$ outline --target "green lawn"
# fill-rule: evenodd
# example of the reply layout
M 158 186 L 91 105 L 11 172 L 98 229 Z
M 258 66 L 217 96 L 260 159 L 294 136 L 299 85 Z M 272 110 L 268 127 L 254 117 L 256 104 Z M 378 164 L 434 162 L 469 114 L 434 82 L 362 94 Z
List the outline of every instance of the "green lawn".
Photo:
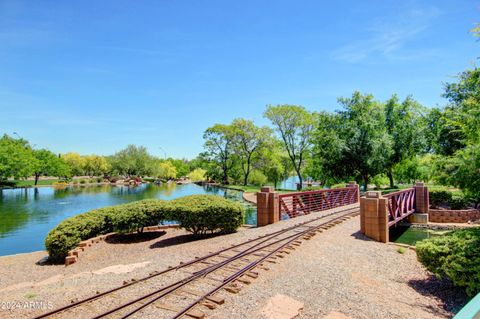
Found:
M 34 186 L 34 180 L 16 180 L 12 181 L 15 182 L 16 186 L 17 187 Z M 47 180 L 39 180 L 37 184 L 38 185 L 51 185 L 59 181 L 59 179 L 49 179 Z
M 224 187 L 235 189 L 243 190 L 245 192 L 260 192 L 261 188 L 260 186 L 250 185 L 245 186 L 241 185 L 221 185 Z M 276 189 L 279 193 L 293 192 L 292 190 Z M 270 186 L 274 186 L 272 185 L 267 185 Z

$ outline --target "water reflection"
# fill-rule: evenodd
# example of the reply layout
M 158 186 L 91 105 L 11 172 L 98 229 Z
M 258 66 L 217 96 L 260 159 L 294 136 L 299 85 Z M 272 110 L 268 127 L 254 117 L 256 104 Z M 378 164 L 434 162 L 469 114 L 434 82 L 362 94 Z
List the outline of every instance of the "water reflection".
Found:
M 0 255 L 5 255 L 40 250 L 44 250 L 44 239 L 49 230 L 56 226 L 60 221 L 80 213 L 105 206 L 114 205 L 147 198 L 172 199 L 194 194 L 213 194 L 237 201 L 243 202 L 247 210 L 244 223 L 256 224 L 256 208 L 244 202 L 241 192 L 210 186 L 203 187 L 193 184 L 182 185 L 170 184 L 157 185 L 151 184 L 143 184 L 136 187 L 103 185 L 93 186 L 76 186 L 48 187 L 0 190 Z

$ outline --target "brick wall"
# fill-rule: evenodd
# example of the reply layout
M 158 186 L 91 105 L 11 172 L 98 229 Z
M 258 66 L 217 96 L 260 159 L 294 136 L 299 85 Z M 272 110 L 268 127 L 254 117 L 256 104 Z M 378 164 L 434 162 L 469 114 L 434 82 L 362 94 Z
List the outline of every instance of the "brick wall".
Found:
M 429 221 L 439 223 L 466 223 L 470 221 L 480 220 L 480 211 L 475 209 L 459 210 L 429 209 Z

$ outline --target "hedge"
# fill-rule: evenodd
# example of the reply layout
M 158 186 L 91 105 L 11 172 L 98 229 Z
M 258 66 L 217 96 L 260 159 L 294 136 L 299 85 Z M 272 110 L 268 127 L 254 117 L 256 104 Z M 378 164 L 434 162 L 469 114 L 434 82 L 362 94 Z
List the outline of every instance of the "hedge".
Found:
M 138 201 L 125 204 L 101 208 L 66 219 L 49 232 L 45 240 L 45 244 L 51 262 L 62 262 L 70 250 L 76 247 L 81 241 L 111 232 L 128 233 L 136 231 L 141 233 L 144 227 L 156 225 L 163 220 L 174 220 L 179 222 L 180 226 L 197 235 L 209 232 L 233 232 L 242 224 L 244 207 L 239 203 L 233 202 L 214 195 L 193 195 L 170 201 L 166 201 L 151 199 Z
M 464 287 L 469 296 L 473 296 L 480 292 L 480 228 L 471 228 L 469 229 L 455 230 L 443 236 L 435 237 L 418 242 L 416 245 L 417 258 L 427 269 L 431 271 L 439 277 L 447 277 L 457 286 Z
M 212 233 L 217 231 L 225 233 L 233 232 L 243 223 L 244 206 L 237 202 L 230 201 L 221 197 L 214 195 L 191 195 L 174 200 L 170 202 L 170 209 L 169 213 L 173 220 L 177 220 L 182 227 L 196 235 L 206 234 L 208 232 Z

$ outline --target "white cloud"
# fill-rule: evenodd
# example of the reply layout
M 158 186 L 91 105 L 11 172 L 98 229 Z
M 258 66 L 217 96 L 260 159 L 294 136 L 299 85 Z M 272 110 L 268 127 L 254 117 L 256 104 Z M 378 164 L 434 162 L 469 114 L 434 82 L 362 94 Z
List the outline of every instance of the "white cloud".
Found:
M 427 29 L 434 18 L 438 17 L 441 13 L 439 9 L 434 7 L 426 9 L 416 8 L 399 15 L 398 19 L 394 21 L 389 20 L 387 21 L 378 21 L 371 26 L 367 31 L 368 36 L 365 38 L 339 48 L 333 52 L 332 58 L 336 60 L 352 63 L 360 62 L 371 56 L 378 56 L 390 58 L 409 59 L 418 56 L 410 51 L 404 56 L 397 54 L 408 42 Z M 427 53 L 431 54 L 436 51 L 429 50 Z M 425 56 L 425 51 L 419 54 Z

